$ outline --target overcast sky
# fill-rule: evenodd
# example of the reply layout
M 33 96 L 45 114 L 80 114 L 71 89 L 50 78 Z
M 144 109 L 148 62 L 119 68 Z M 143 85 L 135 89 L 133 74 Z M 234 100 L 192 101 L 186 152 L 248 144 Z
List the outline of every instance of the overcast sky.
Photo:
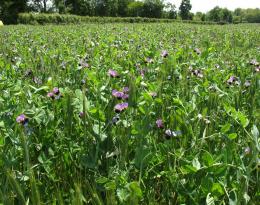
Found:
M 192 12 L 196 12 L 199 11 L 205 12 L 210 10 L 216 6 L 225 7 L 231 10 L 233 10 L 236 8 L 260 8 L 260 0 L 191 0 L 192 8 Z M 182 0 L 166 0 L 166 2 L 168 1 L 176 5 L 176 6 L 178 9 L 181 1 Z

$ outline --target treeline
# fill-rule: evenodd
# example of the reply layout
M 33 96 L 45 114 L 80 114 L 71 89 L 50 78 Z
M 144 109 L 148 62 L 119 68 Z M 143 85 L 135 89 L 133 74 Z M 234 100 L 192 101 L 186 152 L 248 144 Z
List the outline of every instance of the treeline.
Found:
M 173 3 L 167 3 L 163 0 L 0 0 L 0 19 L 4 21 L 5 24 L 13 24 L 18 23 L 18 13 L 27 13 L 31 12 L 42 13 L 50 13 L 69 14 L 81 16 L 90 16 L 113 17 L 136 17 L 153 18 L 176 19 L 202 21 L 210 21 L 228 23 L 239 23 L 243 22 L 256 23 L 260 23 L 260 9 L 237 9 L 233 12 L 225 8 L 216 7 L 207 13 L 198 12 L 195 14 L 190 12 L 192 7 L 190 0 L 182 0 L 181 4 L 178 9 Z
M 205 14 L 200 12 L 198 12 L 194 15 L 193 19 L 195 20 L 210 21 L 216 22 L 235 23 L 260 23 L 260 10 L 259 8 L 253 9 L 244 9 L 238 8 L 233 11 L 231 11 L 226 8 L 221 8 L 217 6 Z

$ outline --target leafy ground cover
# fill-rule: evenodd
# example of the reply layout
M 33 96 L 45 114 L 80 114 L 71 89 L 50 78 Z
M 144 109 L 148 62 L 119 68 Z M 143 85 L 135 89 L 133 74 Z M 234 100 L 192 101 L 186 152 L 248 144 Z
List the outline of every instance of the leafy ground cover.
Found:
M 99 24 L 60 26 L 7 26 L 0 28 L 0 203 L 5 204 L 174 204 L 260 204 L 259 162 L 260 79 L 260 32 L 259 25 L 244 25 L 220 26 L 216 25 L 160 24 Z

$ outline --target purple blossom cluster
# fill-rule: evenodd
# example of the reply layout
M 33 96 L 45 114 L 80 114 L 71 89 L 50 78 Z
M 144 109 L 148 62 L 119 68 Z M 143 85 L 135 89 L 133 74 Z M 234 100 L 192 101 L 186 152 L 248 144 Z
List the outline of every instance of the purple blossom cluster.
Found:
M 128 100 L 129 96 L 127 93 L 128 91 L 127 92 L 123 90 L 124 91 L 118 91 L 114 89 L 113 91 L 112 89 L 112 95 L 118 99 L 119 100 L 123 99 L 124 100 Z
M 63 96 L 62 95 L 60 92 L 59 88 L 55 87 L 54 86 L 53 90 L 47 93 L 47 97 L 48 97 L 54 100 L 54 99 L 58 99 Z
M 108 74 L 110 77 L 115 78 L 119 78 L 120 77 L 117 71 L 110 69 L 109 68 Z
M 28 122 L 29 121 L 26 115 L 22 114 L 20 115 L 16 118 L 16 122 L 22 125 L 26 125 Z

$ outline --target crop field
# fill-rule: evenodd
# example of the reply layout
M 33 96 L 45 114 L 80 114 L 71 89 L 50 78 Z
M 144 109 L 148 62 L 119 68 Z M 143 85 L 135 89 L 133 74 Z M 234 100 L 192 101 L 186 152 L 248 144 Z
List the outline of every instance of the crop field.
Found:
M 175 23 L 155 24 L 100 24 L 53 26 L 3 26 L 0 31 L 0 204 L 71 204 L 75 205 L 86 204 L 132 205 L 136 204 L 231 205 L 260 205 L 260 140 L 259 136 L 260 108 L 260 25 L 196 25 Z

